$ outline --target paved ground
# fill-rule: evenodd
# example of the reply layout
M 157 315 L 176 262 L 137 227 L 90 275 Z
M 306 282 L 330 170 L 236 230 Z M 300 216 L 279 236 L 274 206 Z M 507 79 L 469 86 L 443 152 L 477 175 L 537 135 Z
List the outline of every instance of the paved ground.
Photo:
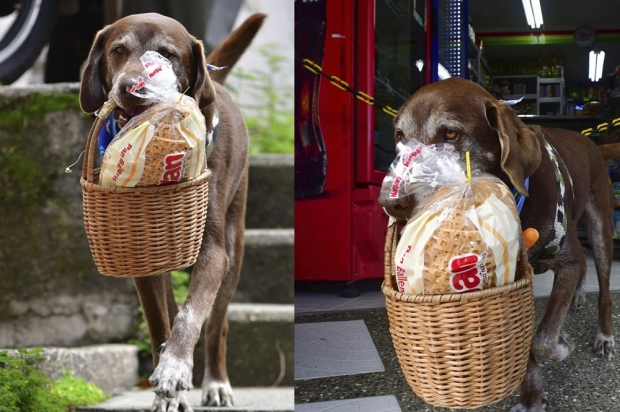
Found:
M 200 404 L 200 390 L 196 389 L 189 391 L 189 400 L 195 412 L 202 411 L 250 412 L 278 411 L 285 412 L 293 412 L 293 388 L 288 388 L 235 388 L 235 406 L 225 408 L 205 407 L 193 406 Z M 137 390 L 126 392 L 103 403 L 95 406 L 79 408 L 77 412 L 150 412 L 150 408 L 155 396 L 151 390 Z
M 310 412 L 323 411 L 362 411 L 377 412 L 402 411 L 432 411 L 441 412 L 450 410 L 428 405 L 415 395 L 405 380 L 392 345 L 385 308 L 375 308 L 296 316 L 297 326 L 321 322 L 340 322 L 355 321 L 355 327 L 362 321 L 367 328 L 370 337 L 384 369 L 374 372 L 360 372 L 350 371 L 343 375 L 312 378 L 296 376 L 295 393 L 296 411 Z M 617 358 L 611 361 L 603 360 L 594 355 L 591 348 L 596 331 L 597 308 L 596 295 L 588 295 L 585 308 L 579 312 L 571 312 L 564 328 L 575 341 L 576 348 L 572 355 L 560 363 L 551 361 L 541 362 L 543 376 L 551 407 L 550 412 L 571 412 L 592 411 L 607 412 L 620 411 L 620 362 Z M 490 412 L 508 411 L 518 400 L 518 390 L 510 396 L 494 405 L 479 409 L 479 411 Z M 614 335 L 620 337 L 620 293 L 614 293 Z M 536 298 L 536 311 L 537 321 L 542 317 L 548 298 Z M 296 357 L 296 367 L 301 365 L 303 360 Z M 359 333 L 359 339 L 363 340 L 363 333 Z M 363 361 L 349 363 L 360 365 Z M 372 350 L 367 349 L 368 354 L 372 355 Z

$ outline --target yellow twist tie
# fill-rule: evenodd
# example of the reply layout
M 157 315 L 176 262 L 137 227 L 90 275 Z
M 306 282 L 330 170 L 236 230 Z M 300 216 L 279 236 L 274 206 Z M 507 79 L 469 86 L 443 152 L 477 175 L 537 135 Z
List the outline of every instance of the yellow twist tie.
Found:
M 470 158 L 470 154 L 468 150 L 466 153 L 466 170 L 467 178 L 466 182 L 468 183 L 471 179 L 471 175 Z

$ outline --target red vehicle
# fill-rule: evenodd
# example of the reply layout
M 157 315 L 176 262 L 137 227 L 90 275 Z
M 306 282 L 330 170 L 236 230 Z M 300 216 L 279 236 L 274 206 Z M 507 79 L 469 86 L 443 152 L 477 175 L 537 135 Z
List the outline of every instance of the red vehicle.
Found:
M 439 78 L 439 63 L 453 75 L 468 77 L 468 48 L 459 44 L 468 44 L 467 1 L 442 0 L 295 0 L 296 69 L 295 78 L 296 113 L 295 158 L 295 280 L 352 282 L 383 277 L 383 251 L 388 218 L 377 203 L 382 181 L 395 155 L 393 131 L 393 115 L 409 96 L 423 85 Z M 444 24 L 454 20 L 458 24 Z

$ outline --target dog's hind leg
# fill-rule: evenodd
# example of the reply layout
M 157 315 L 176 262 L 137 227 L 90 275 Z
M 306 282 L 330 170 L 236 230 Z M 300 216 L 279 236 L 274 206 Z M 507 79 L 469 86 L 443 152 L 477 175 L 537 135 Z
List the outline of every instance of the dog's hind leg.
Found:
M 561 331 L 586 263 L 586 258 L 584 254 L 576 231 L 568 231 L 563 247 L 554 260 L 558 262 L 551 267 L 555 274 L 553 288 L 544 315 L 532 339 L 532 353 L 539 358 L 560 361 L 567 357 L 574 348 L 574 342 Z
M 572 306 L 572 310 L 577 311 L 582 310 L 585 304 L 586 300 L 586 294 L 587 292 L 586 287 L 587 265 L 584 265 L 582 273 L 576 290 L 573 297 Z M 587 257 L 587 249 L 583 248 L 584 255 Z
M 612 199 L 611 191 L 608 184 L 600 188 L 602 193 L 597 196 L 595 191 L 598 187 L 593 185 L 593 201 L 586 208 L 584 218 L 588 228 L 588 238 L 592 249 L 599 287 L 598 306 L 598 327 L 593 349 L 598 356 L 609 359 L 613 358 L 615 351 L 614 337 L 612 330 L 612 299 L 610 291 L 610 274 L 613 255 L 613 238 L 612 234 L 613 224 L 611 199 Z
M 159 356 L 157 349 L 167 340 L 170 333 L 171 326 L 178 311 L 178 307 L 174 299 L 170 274 L 169 273 L 161 275 L 141 277 L 133 279 L 140 300 L 150 337 L 152 348 L 154 366 L 156 366 L 159 360 Z
M 202 406 L 232 406 L 234 402 L 234 397 L 227 373 L 226 360 L 228 323 L 226 317 L 228 306 L 234 295 L 238 282 L 243 259 L 244 249 L 245 210 L 247 192 L 247 175 L 246 173 L 228 211 L 226 218 L 226 247 L 230 263 L 228 272 L 224 278 L 216 297 L 211 314 L 206 323 L 205 334 L 205 371 L 202 385 Z

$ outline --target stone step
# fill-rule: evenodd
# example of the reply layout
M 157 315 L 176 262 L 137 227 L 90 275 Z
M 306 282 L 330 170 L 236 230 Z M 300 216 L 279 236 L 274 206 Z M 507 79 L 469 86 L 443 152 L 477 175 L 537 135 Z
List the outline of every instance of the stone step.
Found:
M 245 238 L 245 252 L 241 275 L 234 302 L 290 304 L 294 303 L 294 258 L 293 253 L 294 233 L 293 229 L 246 229 Z
M 228 412 L 294 412 L 294 391 L 293 387 L 272 388 L 267 386 L 259 388 L 234 388 L 235 398 L 235 406 L 223 408 L 219 407 L 200 407 L 201 395 L 199 388 L 188 391 L 188 399 L 194 411 L 220 411 L 224 410 Z M 76 412 L 149 412 L 155 395 L 149 390 L 135 390 L 125 392 L 97 405 L 78 408 Z
M 246 228 L 290 228 L 294 226 L 293 212 L 294 206 L 294 158 L 292 154 L 264 154 L 250 156 L 249 182 L 246 218 Z
M 293 339 L 294 319 L 293 305 L 241 304 L 231 304 L 228 313 L 228 351 L 227 368 L 232 387 L 249 387 L 292 386 L 294 381 L 294 343 Z M 137 346 L 125 344 L 105 344 L 79 347 L 45 347 L 43 354 L 47 359 L 39 366 L 53 380 L 62 377 L 65 369 L 72 371 L 75 376 L 95 384 L 107 393 L 115 394 L 135 388 L 140 377 L 148 377 L 152 372 L 152 363 L 140 368 Z M 204 370 L 204 346 L 202 337 L 196 347 L 194 361 L 194 386 L 199 388 L 203 377 Z
M 269 386 L 292 386 L 294 382 L 294 305 L 251 304 L 234 303 L 229 306 L 228 319 L 229 325 L 227 355 L 227 368 L 232 387 Z M 204 347 L 202 337 L 198 342 L 194 355 L 194 364 L 193 379 L 195 387 L 199 387 L 202 381 L 204 369 Z

